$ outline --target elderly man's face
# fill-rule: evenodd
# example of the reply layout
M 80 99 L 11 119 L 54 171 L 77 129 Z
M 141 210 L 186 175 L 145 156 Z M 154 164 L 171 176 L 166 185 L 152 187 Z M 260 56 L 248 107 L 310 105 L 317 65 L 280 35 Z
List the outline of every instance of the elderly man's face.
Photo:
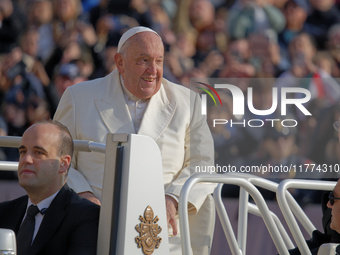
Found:
M 129 43 L 124 54 L 116 54 L 115 58 L 117 67 L 123 78 L 125 87 L 135 96 L 141 99 L 148 99 L 159 91 L 163 74 L 164 47 L 160 38 L 154 32 L 142 32 L 131 37 L 126 43 Z

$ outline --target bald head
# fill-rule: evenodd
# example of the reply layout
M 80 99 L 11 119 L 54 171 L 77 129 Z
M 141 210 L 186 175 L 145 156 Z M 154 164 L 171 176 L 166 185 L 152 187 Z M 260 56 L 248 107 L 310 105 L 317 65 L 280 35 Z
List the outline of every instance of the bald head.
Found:
M 74 148 L 73 140 L 71 135 L 67 127 L 60 123 L 60 122 L 52 120 L 47 120 L 49 121 L 45 121 L 39 122 L 33 125 L 24 132 L 26 132 L 30 130 L 31 129 L 36 128 L 42 126 L 47 126 L 47 129 L 51 131 L 47 133 L 55 133 L 55 134 L 57 138 L 57 142 L 55 145 L 57 149 L 58 156 L 69 155 L 72 157 Z
M 73 144 L 72 139 L 67 129 L 59 123 L 54 121 L 49 121 L 35 124 L 28 128 L 23 134 L 19 148 L 19 156 L 18 175 L 19 183 L 27 192 L 32 202 L 36 204 L 55 193 L 64 185 L 69 167 L 71 163 L 71 158 L 72 152 L 68 153 Z

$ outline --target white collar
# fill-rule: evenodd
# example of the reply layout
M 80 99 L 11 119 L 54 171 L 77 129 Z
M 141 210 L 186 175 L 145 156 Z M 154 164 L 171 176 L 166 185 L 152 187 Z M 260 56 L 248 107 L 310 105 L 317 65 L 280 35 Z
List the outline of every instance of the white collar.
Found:
M 57 192 L 50 196 L 46 198 L 37 204 L 37 206 L 41 213 L 44 214 L 44 211 L 49 207 L 53 200 L 59 192 L 60 190 L 57 191 Z M 34 205 L 31 201 L 32 200 L 28 199 L 28 202 L 26 210 L 27 210 L 28 207 L 33 204 Z

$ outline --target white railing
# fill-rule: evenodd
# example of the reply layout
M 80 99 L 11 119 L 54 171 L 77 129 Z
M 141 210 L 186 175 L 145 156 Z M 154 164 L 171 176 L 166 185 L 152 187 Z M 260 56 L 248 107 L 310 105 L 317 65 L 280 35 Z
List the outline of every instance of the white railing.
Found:
M 188 219 L 186 208 L 188 194 L 194 185 L 199 182 L 212 182 L 219 183 L 213 194 L 217 213 L 230 249 L 233 255 L 241 255 L 246 253 L 248 218 L 249 213 L 262 217 L 277 249 L 280 254 L 288 254 L 288 250 L 296 247 L 292 241 L 277 215 L 269 210 L 262 196 L 256 187 L 260 187 L 273 192 L 277 194 L 279 205 L 285 220 L 296 243 L 302 254 L 310 254 L 310 250 L 306 246 L 305 240 L 297 223 L 298 221 L 310 237 L 316 228 L 309 218 L 287 189 L 291 188 L 321 190 L 332 190 L 337 182 L 318 181 L 310 180 L 287 180 L 277 183 L 251 174 L 235 173 L 229 173 L 227 174 L 197 174 L 190 177 L 183 187 L 179 200 L 179 206 L 180 228 L 182 239 L 182 250 L 183 254 L 190 254 L 190 241 Z M 228 184 L 240 186 L 238 228 L 237 230 L 238 234 L 236 238 L 221 196 L 221 191 L 223 184 Z M 249 194 L 254 199 L 255 204 L 249 202 Z
M 179 211 L 180 222 L 181 242 L 182 250 L 183 254 L 189 255 L 192 254 L 190 247 L 190 242 L 189 225 L 187 207 L 188 200 L 188 196 L 190 192 L 194 185 L 200 182 L 220 183 L 231 184 L 239 186 L 245 190 L 251 195 L 255 202 L 262 216 L 266 226 L 268 230 L 279 253 L 280 254 L 289 255 L 287 247 L 282 238 L 279 231 L 277 226 L 264 199 L 261 194 L 255 186 L 249 181 L 245 178 L 237 177 L 233 177 L 229 175 L 211 174 L 195 174 L 188 179 L 184 185 L 180 194 L 178 211 Z M 235 245 L 236 240 L 233 238 L 230 239 L 234 243 L 233 248 L 236 254 L 242 254 L 240 250 Z M 230 225 L 227 223 L 227 227 L 229 230 Z M 239 210 L 243 210 L 240 207 Z
M 286 193 L 287 200 L 292 211 L 295 216 L 304 228 L 309 236 L 311 237 L 313 232 L 316 228 L 309 218 L 291 194 L 287 190 Z M 227 176 L 245 178 L 254 185 L 272 192 L 277 193 L 279 183 L 274 182 L 258 176 L 250 174 L 238 173 L 228 173 Z M 247 215 L 248 211 L 247 206 L 248 208 L 248 203 L 247 203 L 240 201 L 240 211 L 239 217 L 242 221 L 246 222 Z M 240 200 L 244 199 L 247 202 L 249 197 L 244 190 L 241 190 L 240 194 L 244 193 L 244 197 L 240 196 Z M 246 241 L 246 235 L 239 237 Z M 241 207 L 244 203 L 246 206 Z M 241 229 L 239 225 L 239 230 Z
M 246 254 L 247 233 L 248 223 L 248 212 L 258 216 L 262 216 L 257 207 L 253 204 L 248 202 L 249 198 L 249 195 L 247 191 L 241 188 L 240 193 L 239 201 L 238 234 L 237 241 L 238 239 L 238 246 L 242 252 L 242 254 Z M 290 193 L 287 191 L 285 191 L 288 203 L 294 214 L 302 226 L 310 237 L 312 236 L 312 233 L 316 228 L 302 209 Z M 229 173 L 224 176 L 230 178 L 227 176 L 245 178 L 254 185 L 270 191 L 276 193 L 279 185 L 278 183 L 250 174 L 237 173 Z M 289 250 L 295 247 L 278 217 L 274 213 L 270 212 L 277 226 L 286 245 Z M 219 217 L 222 224 L 229 219 L 223 217 Z M 228 244 L 231 246 L 234 244 L 230 243 Z M 224 211 L 224 208 L 219 209 Z M 216 198 L 214 195 L 215 200 L 216 202 Z M 215 206 L 218 207 L 218 204 Z
M 222 200 L 221 192 L 223 185 L 221 182 L 217 187 L 214 192 L 214 197 L 216 209 L 218 216 L 220 221 L 230 249 L 233 255 L 241 255 L 246 253 L 240 247 L 237 243 L 243 244 L 246 240 L 247 236 L 242 234 L 241 238 L 244 238 L 244 241 L 238 243 L 236 237 L 233 230 L 226 210 Z M 291 249 L 295 247 L 288 234 L 277 215 L 270 211 L 270 214 L 273 219 L 282 237 L 284 242 L 288 249 Z M 262 215 L 258 207 L 252 203 L 249 202 L 247 207 L 248 209 L 248 213 L 250 213 L 257 216 L 262 217 Z M 242 219 L 239 220 L 242 221 Z

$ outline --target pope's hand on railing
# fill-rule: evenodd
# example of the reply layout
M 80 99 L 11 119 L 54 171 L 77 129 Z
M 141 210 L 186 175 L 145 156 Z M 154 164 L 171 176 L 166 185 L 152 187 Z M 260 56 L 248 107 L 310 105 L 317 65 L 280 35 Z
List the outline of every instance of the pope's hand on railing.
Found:
M 167 216 L 168 225 L 172 225 L 171 226 L 173 230 L 173 234 L 174 236 L 177 235 L 177 226 L 175 217 L 177 210 L 178 204 L 176 200 L 170 196 L 165 195 L 166 202 L 166 206 Z

